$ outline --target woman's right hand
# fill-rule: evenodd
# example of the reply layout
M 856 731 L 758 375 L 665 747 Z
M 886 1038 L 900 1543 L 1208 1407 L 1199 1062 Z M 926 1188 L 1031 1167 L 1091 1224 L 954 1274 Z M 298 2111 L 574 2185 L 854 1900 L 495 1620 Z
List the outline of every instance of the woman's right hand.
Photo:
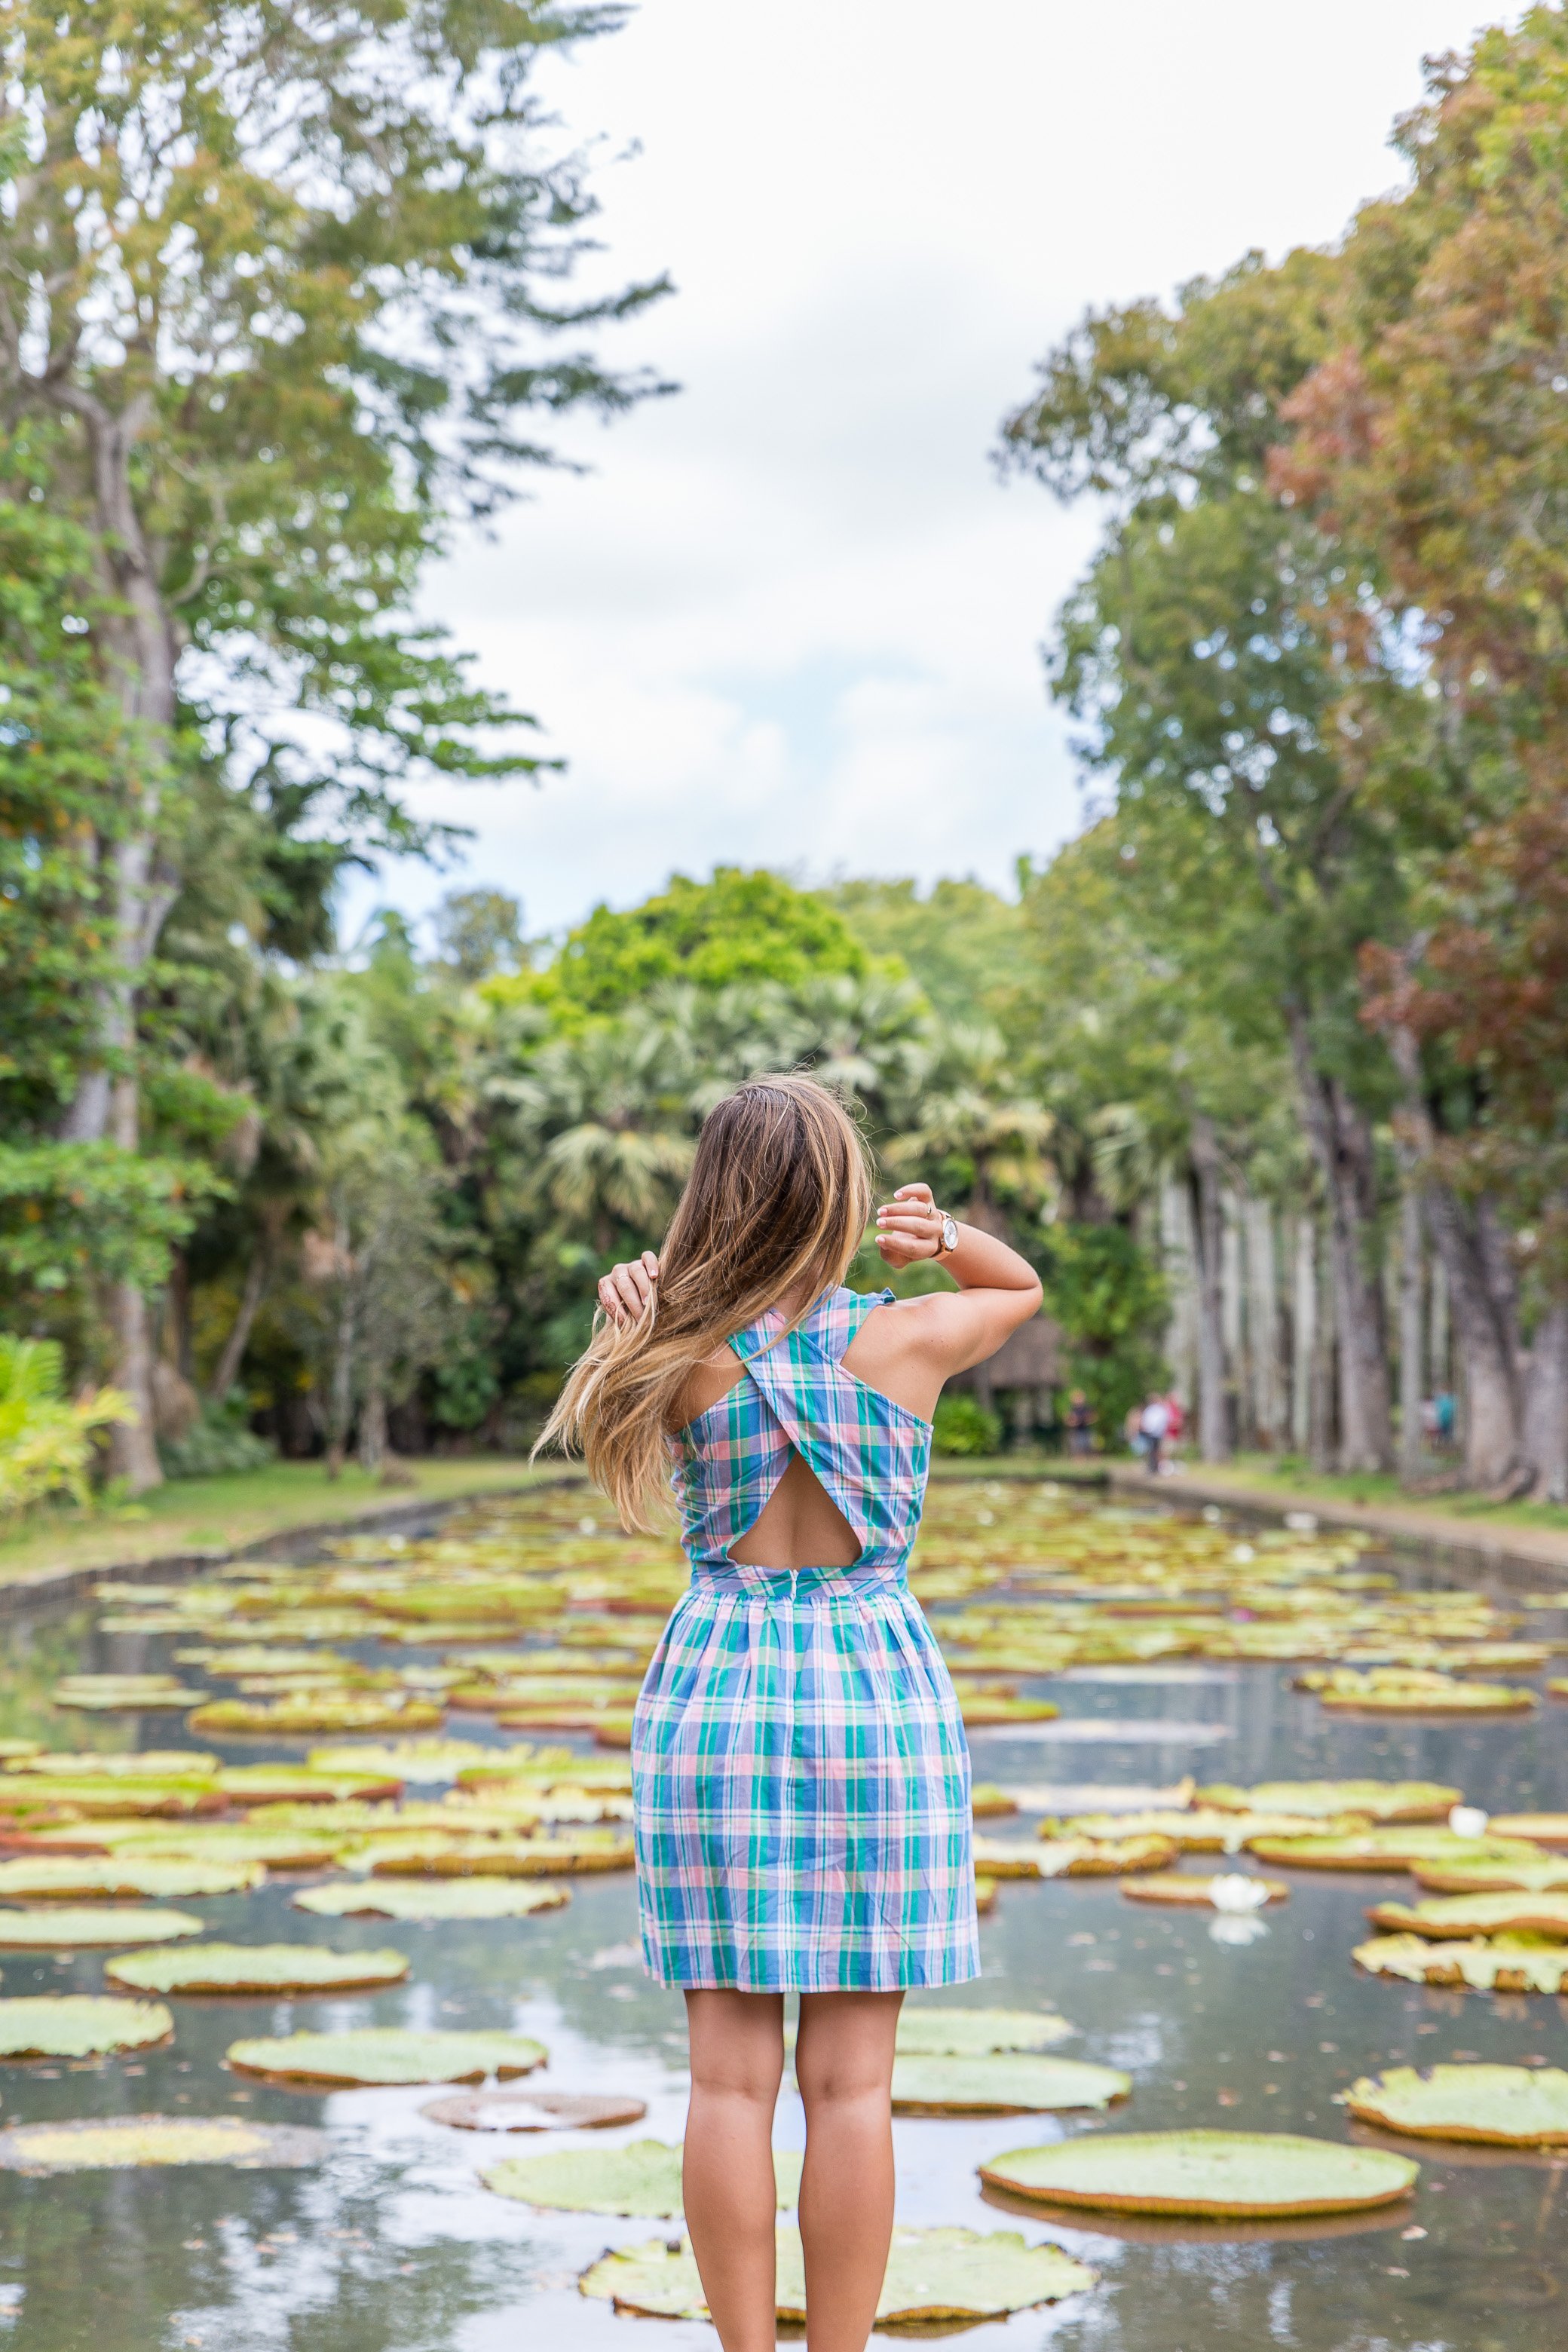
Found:
M 651 1303 L 658 1273 L 658 1258 L 652 1251 L 645 1251 L 638 1259 L 616 1264 L 596 1286 L 600 1306 L 615 1323 L 624 1325 L 639 1320 Z

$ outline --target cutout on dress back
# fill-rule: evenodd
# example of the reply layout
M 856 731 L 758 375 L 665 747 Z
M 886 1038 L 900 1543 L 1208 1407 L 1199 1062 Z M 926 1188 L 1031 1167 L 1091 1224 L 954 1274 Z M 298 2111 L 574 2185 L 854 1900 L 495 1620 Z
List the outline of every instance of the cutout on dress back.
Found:
M 782 1574 L 806 1568 L 852 1567 L 863 1556 L 863 1539 L 797 1447 L 790 1444 L 784 1468 L 752 1524 L 728 1546 L 728 1557 L 739 1565 L 757 1567 Z M 816 1489 L 809 1500 L 824 1535 L 811 1545 L 812 1557 L 786 1561 L 755 1556 L 759 1538 L 763 1550 L 771 1550 L 769 1516 L 783 1497 L 786 1509 L 795 1497 L 785 1494 L 786 1485 L 792 1485 L 803 1502 L 807 1499 L 802 1489 Z M 831 1544 L 826 1538 L 829 1528 L 839 1540 Z

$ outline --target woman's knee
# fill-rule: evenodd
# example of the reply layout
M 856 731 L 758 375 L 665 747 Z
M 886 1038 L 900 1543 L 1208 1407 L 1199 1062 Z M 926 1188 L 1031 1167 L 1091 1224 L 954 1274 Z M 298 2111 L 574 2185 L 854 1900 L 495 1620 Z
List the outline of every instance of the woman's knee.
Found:
M 711 1992 L 689 1996 L 689 2062 L 693 2090 L 773 2105 L 782 2082 L 784 2055 L 782 2002 L 762 1996 Z
M 899 2002 L 885 1997 L 860 1995 L 804 2002 L 795 2058 L 796 2077 L 808 2115 L 814 2107 L 867 2102 L 886 2105 L 889 2094 Z

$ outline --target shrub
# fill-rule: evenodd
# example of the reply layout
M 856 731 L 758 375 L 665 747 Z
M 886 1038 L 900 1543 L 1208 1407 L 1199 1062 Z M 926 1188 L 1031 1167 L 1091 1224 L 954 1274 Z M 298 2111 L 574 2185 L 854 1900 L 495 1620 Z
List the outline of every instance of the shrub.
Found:
M 172 1479 L 209 1477 L 265 1467 L 277 1458 L 273 1445 L 248 1429 L 248 1403 L 241 1391 L 235 1391 L 221 1404 L 204 1400 L 199 1419 L 183 1438 L 160 1443 L 160 1458 L 166 1475 Z
M 52 1493 L 66 1492 L 82 1506 L 89 1502 L 89 1475 L 95 1433 L 133 1416 L 129 1398 L 107 1387 L 71 1402 L 66 1399 L 63 1354 L 58 1343 L 0 1334 L 0 1521 L 11 1521 Z
M 1001 1416 L 981 1405 L 973 1395 L 960 1393 L 942 1398 L 937 1405 L 933 1424 L 932 1447 L 936 1454 L 967 1456 L 994 1454 L 999 1449 L 1002 1434 Z

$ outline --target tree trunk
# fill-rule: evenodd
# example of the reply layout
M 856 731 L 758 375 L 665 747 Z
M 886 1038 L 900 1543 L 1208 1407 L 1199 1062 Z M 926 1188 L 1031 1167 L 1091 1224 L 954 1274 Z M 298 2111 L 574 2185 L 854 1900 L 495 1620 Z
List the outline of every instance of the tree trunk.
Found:
M 161 866 L 157 830 L 160 803 L 158 764 L 172 736 L 174 715 L 174 638 L 132 489 L 132 456 L 153 406 L 145 394 L 114 415 L 89 392 L 61 393 L 82 419 L 91 454 L 95 533 L 102 556 L 104 585 L 115 602 L 101 625 L 108 660 L 120 677 L 121 705 L 141 764 L 124 777 L 124 800 L 134 819 L 102 855 L 110 878 L 117 970 L 99 994 L 99 1055 L 80 1081 L 57 1130 L 63 1141 L 110 1142 L 131 1153 L 139 1147 L 139 1080 L 136 1063 L 138 989 L 177 890 L 177 880 Z M 145 1298 L 128 1280 L 107 1284 L 103 1316 L 113 1350 L 112 1380 L 131 1399 L 138 1418 L 109 1433 L 109 1470 L 138 1493 L 163 1483 L 154 1438 L 151 1330 Z
M 1230 1450 L 1226 1412 L 1223 1276 L 1224 1230 L 1218 1145 L 1212 1121 L 1201 1113 L 1193 1117 L 1190 1144 L 1192 1220 L 1196 1283 L 1198 1378 L 1197 1413 L 1201 1459 L 1217 1463 L 1228 1459 Z
M 265 1244 L 258 1245 L 248 1265 L 239 1306 L 206 1391 L 210 1402 L 221 1404 L 237 1381 L 256 1318 L 266 1293 L 269 1273 L 269 1253 Z
M 1280 1450 L 1285 1437 L 1280 1376 L 1279 1318 L 1273 1207 L 1268 1200 L 1248 1196 L 1245 1203 L 1248 1326 L 1253 1391 L 1252 1414 L 1258 1443 L 1268 1450 Z
M 358 1459 L 363 1469 L 373 1474 L 379 1472 L 385 1459 L 387 1440 L 387 1421 L 385 1401 L 378 1372 L 372 1372 L 360 1412 L 358 1428 Z
M 1312 1444 L 1312 1383 L 1317 1345 L 1317 1307 L 1316 1220 L 1309 1208 L 1297 1211 L 1293 1274 L 1290 1439 L 1294 1453 L 1306 1457 Z
M 1522 1432 L 1522 1454 L 1532 1476 L 1531 1495 L 1532 1500 L 1560 1504 L 1568 1499 L 1568 1301 L 1559 1299 L 1550 1304 L 1535 1331 Z
M 334 1480 L 342 1472 L 353 1415 L 354 1369 L 357 1348 L 357 1277 L 352 1252 L 349 1224 L 340 1209 L 334 1226 L 334 1253 L 341 1286 L 330 1385 L 328 1421 L 328 1475 Z
M 1302 1119 L 1322 1181 L 1328 1213 L 1328 1238 L 1340 1362 L 1340 1466 L 1346 1471 L 1383 1471 L 1394 1466 L 1385 1315 L 1373 1248 L 1377 1202 L 1372 1126 L 1338 1081 L 1324 1075 L 1314 1064 L 1304 1014 L 1296 1007 L 1289 1014 L 1292 1057 Z
M 1511 1281 L 1492 1213 L 1484 1202 L 1482 1215 L 1473 1214 L 1452 1189 L 1428 1171 L 1437 1137 L 1422 1093 L 1418 1045 L 1410 1031 L 1398 1026 L 1389 1031 L 1391 1049 L 1405 1087 L 1404 1126 L 1425 1169 L 1418 1175 L 1427 1229 L 1445 1272 L 1448 1306 L 1463 1363 L 1465 1392 L 1464 1464 L 1467 1481 L 1484 1489 L 1505 1486 L 1518 1476 L 1521 1455 L 1517 1342 Z
M 1423 1458 L 1421 1415 L 1423 1397 L 1424 1272 L 1424 1225 L 1420 1194 L 1413 1171 L 1407 1169 L 1401 1202 L 1400 1333 L 1400 1406 L 1399 1473 L 1406 1485 L 1419 1478 Z

